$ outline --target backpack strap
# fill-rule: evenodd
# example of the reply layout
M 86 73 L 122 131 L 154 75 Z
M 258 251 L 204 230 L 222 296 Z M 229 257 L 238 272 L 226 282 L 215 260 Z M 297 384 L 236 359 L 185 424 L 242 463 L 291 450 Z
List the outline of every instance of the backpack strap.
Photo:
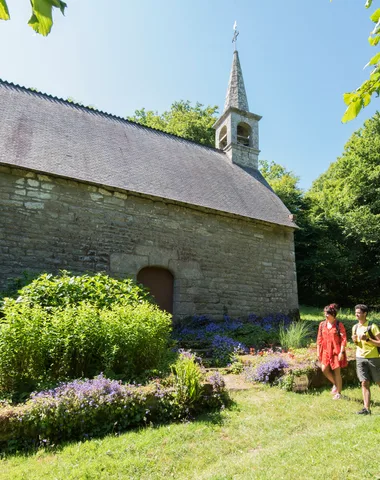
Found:
M 369 323 L 367 329 L 367 333 L 369 334 L 370 338 L 374 340 L 375 338 L 376 340 L 375 336 L 372 331 L 372 323 Z
M 341 334 L 340 329 L 340 324 L 339 320 L 336 320 L 336 327 L 337 333 L 339 336 L 340 338 Z
M 340 328 L 340 324 L 339 320 L 336 320 L 336 326 L 335 324 L 336 332 L 337 333 L 340 338 L 342 334 L 341 335 Z M 327 321 L 326 319 L 323 323 L 322 329 L 323 328 L 327 328 Z
M 369 324 L 367 328 L 367 332 L 369 336 L 372 340 L 376 340 L 376 337 L 372 331 L 372 325 L 374 324 L 370 323 Z M 379 354 L 380 357 L 380 347 L 377 346 L 377 350 Z

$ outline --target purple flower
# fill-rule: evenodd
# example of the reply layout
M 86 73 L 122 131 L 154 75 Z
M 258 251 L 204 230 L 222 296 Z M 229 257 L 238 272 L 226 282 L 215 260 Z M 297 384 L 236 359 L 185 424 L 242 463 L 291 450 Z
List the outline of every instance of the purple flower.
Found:
M 213 351 L 214 357 L 219 365 L 225 366 L 229 362 L 231 358 L 234 354 L 243 353 L 246 351 L 246 347 L 241 343 L 230 338 L 225 336 L 215 335 L 212 344 Z
M 246 373 L 247 379 L 250 375 L 252 381 L 252 376 L 256 381 L 264 383 L 272 383 L 283 374 L 285 368 L 289 368 L 289 363 L 282 358 L 273 358 L 268 361 L 259 365 L 253 376 L 251 371 Z

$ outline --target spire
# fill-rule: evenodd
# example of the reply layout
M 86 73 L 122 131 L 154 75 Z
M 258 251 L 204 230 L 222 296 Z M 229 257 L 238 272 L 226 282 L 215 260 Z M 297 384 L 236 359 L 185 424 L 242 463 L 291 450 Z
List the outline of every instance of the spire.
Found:
M 224 112 L 226 112 L 230 106 L 246 112 L 249 112 L 249 109 L 247 97 L 244 84 L 243 76 L 241 68 L 237 49 L 235 50 L 233 56 L 233 60 L 227 92 L 226 97 L 224 108 Z

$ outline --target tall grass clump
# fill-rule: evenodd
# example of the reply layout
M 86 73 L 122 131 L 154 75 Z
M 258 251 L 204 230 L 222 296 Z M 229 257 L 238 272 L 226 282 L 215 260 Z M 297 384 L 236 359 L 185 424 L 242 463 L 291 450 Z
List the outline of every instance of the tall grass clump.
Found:
M 172 365 L 172 372 L 174 376 L 174 380 L 177 390 L 177 395 L 180 403 L 191 405 L 195 404 L 199 400 L 202 390 L 202 382 L 203 374 L 199 365 L 196 361 L 194 354 L 184 351 L 182 351 L 174 365 Z
M 20 291 L 18 299 L 5 299 L 0 320 L 0 395 L 27 392 L 63 381 L 82 377 L 91 378 L 103 372 L 107 377 L 131 381 L 138 379 L 147 370 L 156 369 L 167 353 L 171 330 L 171 316 L 147 301 L 147 293 L 130 280 L 120 282 L 105 275 L 71 277 L 65 272 L 62 277 L 42 276 Z
M 310 326 L 307 322 L 303 322 L 293 322 L 287 327 L 280 325 L 279 332 L 279 340 L 282 348 L 286 350 L 290 348 L 301 348 L 307 346 L 308 343 L 312 334 L 312 330 Z

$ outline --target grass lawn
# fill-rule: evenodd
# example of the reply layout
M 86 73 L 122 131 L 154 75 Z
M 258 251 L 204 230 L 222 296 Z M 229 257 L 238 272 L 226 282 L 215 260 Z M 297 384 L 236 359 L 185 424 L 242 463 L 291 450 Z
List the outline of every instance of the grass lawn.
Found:
M 317 321 L 319 322 L 324 320 L 323 308 L 312 307 L 306 306 L 300 306 L 300 315 L 302 320 L 313 321 Z M 351 321 L 357 323 L 354 309 L 349 309 L 341 308 L 338 313 L 337 318 L 342 321 Z M 370 322 L 374 322 L 380 325 L 380 311 L 370 311 L 368 314 L 368 319 Z
M 250 390 L 233 394 L 235 405 L 219 414 L 204 416 L 191 423 L 175 424 L 129 432 L 118 437 L 111 437 L 80 443 L 67 444 L 54 451 L 41 451 L 30 455 L 10 456 L 0 460 L 0 480 L 27 479 L 92 479 L 211 479 L 216 480 L 249 479 L 380 479 L 380 465 L 378 459 L 380 440 L 380 388 L 372 388 L 374 404 L 372 417 L 363 417 L 354 414 L 362 406 L 360 388 L 344 389 L 345 398 L 340 401 L 333 401 L 328 390 L 305 394 L 288 393 L 277 388 L 258 385 Z

